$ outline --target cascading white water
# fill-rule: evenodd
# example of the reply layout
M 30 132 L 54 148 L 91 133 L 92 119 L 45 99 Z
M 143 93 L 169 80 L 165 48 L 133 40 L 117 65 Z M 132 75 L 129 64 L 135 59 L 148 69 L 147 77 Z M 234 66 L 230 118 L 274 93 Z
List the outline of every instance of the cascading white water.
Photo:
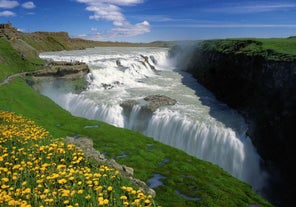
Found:
M 56 61 L 82 61 L 88 64 L 91 70 L 91 74 L 87 78 L 90 84 L 88 89 L 79 94 L 62 92 L 49 83 L 44 84 L 40 92 L 53 100 L 74 115 L 104 121 L 117 126 L 139 131 L 164 143 L 180 149 L 192 155 L 219 165 L 234 176 L 252 185 L 255 190 L 259 190 L 264 186 L 266 175 L 260 168 L 260 159 L 249 138 L 245 135 L 247 127 L 241 116 L 233 110 L 216 100 L 212 94 L 200 85 L 188 74 L 178 70 L 170 62 L 167 48 L 113 48 L 105 47 L 77 51 L 41 53 L 40 57 L 44 59 L 52 59 Z M 149 95 L 156 95 L 158 94 L 165 95 L 176 100 L 178 104 L 167 106 L 163 106 L 154 111 L 148 111 L 143 106 L 143 98 Z M 139 105 L 134 105 L 129 109 L 122 107 L 121 103 L 128 100 L 138 101 Z

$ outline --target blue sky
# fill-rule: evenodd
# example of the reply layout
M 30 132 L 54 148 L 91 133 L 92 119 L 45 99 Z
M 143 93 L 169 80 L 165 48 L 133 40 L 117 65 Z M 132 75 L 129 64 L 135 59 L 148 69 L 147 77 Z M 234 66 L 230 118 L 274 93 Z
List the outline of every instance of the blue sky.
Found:
M 34 0 L 30 1 L 26 0 L 0 0 L 0 22 L 3 23 L 10 21 L 15 27 L 24 32 L 47 31 L 67 31 L 71 37 L 78 37 L 95 40 L 112 41 L 149 42 L 159 40 L 193 40 L 236 37 L 286 37 L 296 35 L 296 0 L 193 0 Z

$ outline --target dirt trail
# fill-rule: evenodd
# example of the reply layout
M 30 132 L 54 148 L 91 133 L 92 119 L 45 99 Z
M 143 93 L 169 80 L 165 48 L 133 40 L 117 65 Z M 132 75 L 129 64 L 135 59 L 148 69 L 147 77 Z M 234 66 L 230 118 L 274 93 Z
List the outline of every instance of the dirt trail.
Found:
M 26 74 L 28 72 L 20 72 L 22 73 L 18 73 L 7 76 L 5 79 L 0 82 L 0 86 L 4 86 L 3 85 L 9 84 L 10 81 L 15 78 L 20 77 Z

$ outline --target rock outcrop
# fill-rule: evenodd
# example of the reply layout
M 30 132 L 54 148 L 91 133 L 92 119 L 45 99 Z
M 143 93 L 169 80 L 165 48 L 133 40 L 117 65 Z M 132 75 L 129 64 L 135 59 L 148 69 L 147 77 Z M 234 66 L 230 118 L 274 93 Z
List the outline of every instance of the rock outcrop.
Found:
M 39 79 L 43 77 L 61 77 L 66 78 L 81 77 L 85 75 L 91 71 L 87 65 L 87 64 L 79 62 L 55 62 L 51 61 L 53 62 L 49 62 L 45 68 L 45 69 L 40 70 L 29 73 L 27 74 L 33 76 L 34 79 Z
M 150 95 L 146 97 L 142 100 L 137 101 L 135 100 L 128 100 L 121 103 L 120 106 L 121 106 L 125 109 L 133 110 L 131 109 L 136 105 L 137 105 L 141 106 L 142 110 L 146 110 L 152 113 L 156 111 L 158 108 L 162 106 L 174 105 L 178 102 L 176 100 L 169 97 L 162 95 L 159 94 L 155 95 Z
M 288 203 L 292 202 L 294 187 L 292 184 L 295 180 L 295 171 L 291 167 L 296 160 L 294 154 L 294 131 L 296 120 L 296 61 L 291 58 L 283 60 L 280 58 L 269 58 L 263 55 L 252 55 L 241 52 L 237 52 L 238 49 L 234 48 L 221 50 L 205 46 L 197 48 L 188 67 L 188 71 L 203 85 L 215 94 L 217 98 L 239 111 L 246 119 L 249 125 L 248 135 L 250 136 L 271 175 L 269 193 L 275 203 Z M 245 47 L 253 42 L 244 42 L 238 47 Z
M 146 183 L 138 179 L 133 176 L 134 171 L 133 168 L 118 164 L 114 159 L 106 159 L 103 154 L 93 148 L 93 142 L 91 139 L 87 138 L 78 138 L 76 139 L 72 137 L 65 137 L 65 142 L 69 144 L 73 144 L 80 148 L 84 153 L 87 158 L 89 158 L 93 159 L 99 164 L 107 165 L 119 171 L 121 174 L 123 176 L 139 187 L 142 191 L 155 197 L 156 194 L 154 190 L 150 188 L 149 187 Z

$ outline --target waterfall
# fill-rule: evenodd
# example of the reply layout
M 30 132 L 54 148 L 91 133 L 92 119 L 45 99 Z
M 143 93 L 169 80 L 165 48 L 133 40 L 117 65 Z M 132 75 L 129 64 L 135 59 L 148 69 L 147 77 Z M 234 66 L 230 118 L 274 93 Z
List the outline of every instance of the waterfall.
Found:
M 246 136 L 247 127 L 243 119 L 239 114 L 222 103 L 218 102 L 212 94 L 199 84 L 188 74 L 177 70 L 169 61 L 167 48 L 95 48 L 80 51 L 56 52 L 41 53 L 40 58 L 67 61 L 82 61 L 88 64 L 92 72 L 87 78 L 89 86 L 86 90 L 78 94 L 56 90 L 54 84 L 44 83 L 40 92 L 49 97 L 62 107 L 77 116 L 104 121 L 113 125 L 138 131 L 163 143 L 180 149 L 191 155 L 218 165 L 234 176 L 252 185 L 255 190 L 259 190 L 264 186 L 266 175 L 260 168 L 260 158 L 251 142 L 250 138 Z M 178 101 L 175 105 L 160 106 L 154 110 L 147 108 L 144 98 L 149 95 L 162 94 Z M 122 106 L 123 101 L 130 101 L 131 106 Z

